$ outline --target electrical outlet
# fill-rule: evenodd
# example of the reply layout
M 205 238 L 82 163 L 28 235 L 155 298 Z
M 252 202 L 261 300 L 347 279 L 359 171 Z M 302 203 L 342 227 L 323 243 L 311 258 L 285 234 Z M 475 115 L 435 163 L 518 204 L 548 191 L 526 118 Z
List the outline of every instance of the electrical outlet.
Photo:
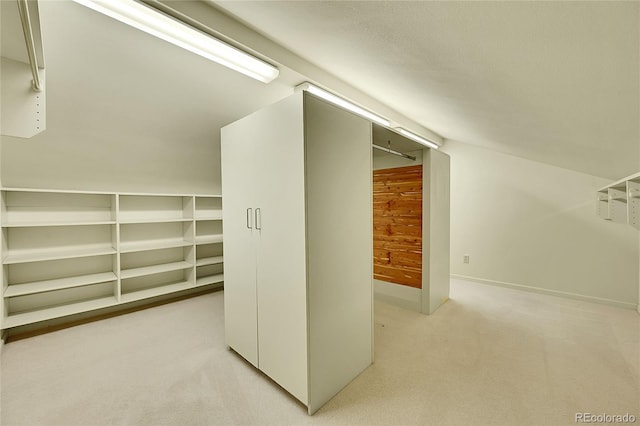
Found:
M 468 255 L 464 255 L 463 258 L 463 263 L 468 264 L 470 263 L 470 256 Z

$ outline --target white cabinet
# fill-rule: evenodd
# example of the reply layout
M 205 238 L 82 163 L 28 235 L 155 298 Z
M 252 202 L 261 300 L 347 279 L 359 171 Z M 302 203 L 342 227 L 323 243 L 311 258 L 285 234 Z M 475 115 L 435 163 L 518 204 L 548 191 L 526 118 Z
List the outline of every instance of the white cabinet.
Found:
M 225 271 L 225 327 L 227 344 L 306 405 L 312 414 L 372 362 L 372 209 L 371 186 L 371 122 L 304 93 L 298 93 L 290 97 L 227 126 L 222 129 L 222 182 L 224 199 Z
M 220 196 L 184 195 L 129 194 L 6 188 L 2 190 L 1 219 L 3 302 L 0 309 L 3 329 L 10 328 L 213 284 L 219 285 L 223 282 L 222 233 L 222 205 Z

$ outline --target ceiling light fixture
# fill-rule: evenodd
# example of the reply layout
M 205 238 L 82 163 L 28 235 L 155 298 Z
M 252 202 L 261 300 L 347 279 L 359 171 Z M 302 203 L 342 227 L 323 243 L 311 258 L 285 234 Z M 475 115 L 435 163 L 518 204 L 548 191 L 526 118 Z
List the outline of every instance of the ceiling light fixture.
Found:
M 296 91 L 305 90 L 313 94 L 334 104 L 386 127 L 390 126 L 389 120 L 375 114 L 336 95 L 309 83 L 304 83 L 296 87 Z
M 421 144 L 434 149 L 438 149 L 439 147 L 440 146 L 435 143 L 430 141 L 423 137 L 402 128 L 396 128 L 396 129 L 400 134 L 409 138 Z
M 261 60 L 215 38 L 134 0 L 74 0 L 75 2 L 178 46 L 248 76 L 265 83 L 269 83 L 279 75 L 279 69 Z

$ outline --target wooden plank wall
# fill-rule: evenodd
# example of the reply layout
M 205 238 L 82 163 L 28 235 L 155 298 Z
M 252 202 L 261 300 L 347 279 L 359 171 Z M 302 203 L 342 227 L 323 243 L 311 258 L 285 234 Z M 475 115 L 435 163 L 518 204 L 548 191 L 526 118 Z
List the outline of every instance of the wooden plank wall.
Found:
M 374 278 L 380 280 L 418 288 L 422 286 L 422 165 L 404 167 L 373 170 L 373 216 Z

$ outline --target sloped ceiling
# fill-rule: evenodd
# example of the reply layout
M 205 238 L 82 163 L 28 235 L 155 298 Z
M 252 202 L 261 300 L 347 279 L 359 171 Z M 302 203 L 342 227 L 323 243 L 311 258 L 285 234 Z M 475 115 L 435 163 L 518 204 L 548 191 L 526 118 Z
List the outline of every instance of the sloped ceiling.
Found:
M 225 125 L 288 95 L 302 77 L 284 68 L 278 80 L 268 86 L 71 1 L 39 1 L 47 75 L 47 131 L 30 139 L 2 137 L 2 181 L 9 186 L 79 188 L 83 189 L 170 192 L 219 193 L 220 128 Z M 19 22 L 16 17 L 8 22 L 18 29 L 19 39 L 10 40 L 3 20 L 2 55 L 17 55 L 19 49 L 25 49 Z M 2 1 L 2 11 L 16 7 L 16 1 Z M 88 176 L 80 181 L 77 176 Z
M 612 179 L 636 172 L 640 153 L 640 2 L 492 2 L 302 1 L 209 1 L 211 5 L 226 12 L 267 37 L 449 140 L 466 142 L 514 155 Z

